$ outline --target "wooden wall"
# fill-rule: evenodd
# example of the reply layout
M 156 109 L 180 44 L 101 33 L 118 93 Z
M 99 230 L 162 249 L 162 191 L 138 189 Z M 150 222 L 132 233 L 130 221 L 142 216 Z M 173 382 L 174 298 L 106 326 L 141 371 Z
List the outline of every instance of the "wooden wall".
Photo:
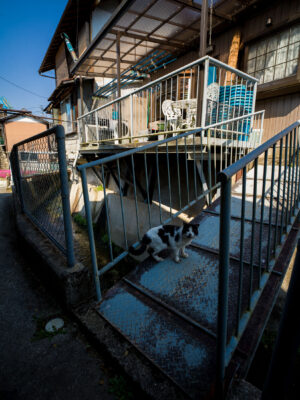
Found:
M 264 132 L 263 137 L 263 141 L 265 141 L 293 123 L 300 118 L 300 93 L 293 93 L 295 94 L 290 94 L 267 99 L 265 100 L 258 100 L 256 104 L 256 109 L 259 110 L 265 109 Z
M 86 22 L 85 22 L 80 31 L 78 37 L 78 57 L 82 57 L 81 56 L 88 46 L 89 44 L 89 24 Z
M 69 77 L 69 75 L 67 61 L 65 48 L 65 44 L 66 43 L 62 42 L 57 53 L 55 58 L 56 68 L 55 67 L 56 73 L 56 87 L 60 84 L 62 80 L 70 78 Z

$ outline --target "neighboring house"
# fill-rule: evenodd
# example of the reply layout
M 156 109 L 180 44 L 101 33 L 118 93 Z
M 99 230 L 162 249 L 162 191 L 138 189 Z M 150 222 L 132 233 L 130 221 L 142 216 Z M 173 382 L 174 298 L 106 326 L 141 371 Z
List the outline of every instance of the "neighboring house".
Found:
M 4 116 L 0 117 L 0 129 L 2 130 L 4 146 L 5 146 L 5 151 L 8 155 L 11 151 L 13 145 L 19 142 L 46 130 L 49 124 L 40 117 L 32 115 L 30 112 L 21 110 L 13 113 L 14 114 L 8 113 Z
M 61 122 L 64 127 L 67 134 L 76 131 L 76 120 L 78 116 L 90 110 L 93 105 L 93 101 L 92 97 L 95 90 L 98 86 L 94 77 L 70 74 L 70 68 L 73 62 L 71 54 L 68 49 L 64 39 L 61 35 L 66 32 L 69 35 L 72 45 L 75 46 L 76 54 L 80 57 L 97 34 L 110 17 L 120 2 L 116 0 L 90 1 L 75 1 L 71 0 L 68 3 L 50 44 L 39 71 L 40 74 L 55 69 L 56 87 L 49 99 L 50 103 L 45 111 L 51 112 L 56 121 Z M 100 79 L 99 86 L 105 81 L 111 80 Z M 79 31 L 74 30 L 74 21 L 77 26 Z
M 41 74 L 55 69 L 56 88 L 49 99 L 50 103 L 47 109 L 64 124 L 66 132 L 74 132 L 77 117 L 112 98 L 124 93 L 120 86 L 98 99 L 92 96 L 111 80 L 116 81 L 118 73 L 122 77 L 125 72 L 135 74 L 138 63 L 148 57 L 155 67 L 149 73 L 136 79 L 136 84 L 141 85 L 199 58 L 199 36 L 201 12 L 200 1 L 175 0 L 131 1 L 104 0 L 96 1 L 70 0 L 61 18 L 39 70 Z M 214 1 L 207 18 L 208 41 L 207 54 L 259 78 L 256 109 L 266 109 L 263 141 L 273 135 L 299 118 L 300 108 L 300 79 L 299 56 L 300 34 L 300 2 L 296 0 L 285 1 L 253 0 L 247 2 L 232 0 Z M 159 55 L 154 59 L 154 52 Z M 127 80 L 126 89 L 130 88 Z

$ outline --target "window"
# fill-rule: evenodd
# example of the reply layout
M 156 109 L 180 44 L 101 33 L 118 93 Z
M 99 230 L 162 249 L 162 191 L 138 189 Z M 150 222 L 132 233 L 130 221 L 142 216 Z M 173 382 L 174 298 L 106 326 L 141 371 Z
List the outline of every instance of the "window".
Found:
M 297 70 L 299 54 L 300 36 L 300 25 L 296 25 L 279 33 L 261 41 L 249 47 L 249 50 L 247 64 L 247 72 L 259 79 L 260 84 L 269 82 L 291 76 L 296 74 Z

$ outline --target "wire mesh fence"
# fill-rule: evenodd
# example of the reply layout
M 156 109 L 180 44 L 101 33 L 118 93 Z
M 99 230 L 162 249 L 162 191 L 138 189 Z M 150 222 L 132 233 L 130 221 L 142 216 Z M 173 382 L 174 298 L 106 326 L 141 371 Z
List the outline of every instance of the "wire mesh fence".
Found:
M 69 202 L 64 140 L 64 131 L 62 127 L 55 127 L 51 129 L 15 145 L 11 153 L 10 160 L 14 183 L 15 192 L 21 209 L 30 219 L 68 258 L 69 264 L 74 264 L 74 258 L 72 250 L 73 246 L 70 210 Z

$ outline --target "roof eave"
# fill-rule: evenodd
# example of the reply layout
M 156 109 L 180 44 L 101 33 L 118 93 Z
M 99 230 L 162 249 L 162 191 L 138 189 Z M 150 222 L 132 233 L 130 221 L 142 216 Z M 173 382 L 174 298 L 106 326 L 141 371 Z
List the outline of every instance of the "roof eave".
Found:
M 39 73 L 47 72 L 48 71 L 55 68 L 55 63 L 51 64 L 48 63 L 48 66 L 46 63 L 52 46 L 53 46 L 56 39 L 59 34 L 61 27 L 61 25 L 67 14 L 71 6 L 73 0 L 69 0 L 66 6 L 58 24 L 55 31 L 47 50 L 43 60 L 39 69 Z

